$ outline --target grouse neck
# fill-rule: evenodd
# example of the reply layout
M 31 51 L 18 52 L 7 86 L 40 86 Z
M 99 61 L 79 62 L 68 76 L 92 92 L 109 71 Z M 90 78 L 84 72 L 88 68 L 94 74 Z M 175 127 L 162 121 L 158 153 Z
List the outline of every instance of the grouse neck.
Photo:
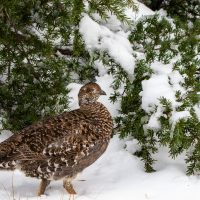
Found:
M 80 99 L 79 101 L 79 105 L 80 107 L 85 106 L 98 104 L 99 102 L 98 103 L 96 99 Z
M 90 102 L 86 101 L 88 102 L 80 102 L 79 100 L 79 104 L 80 108 L 91 107 L 96 107 L 103 106 L 103 104 L 99 102 L 95 101 Z

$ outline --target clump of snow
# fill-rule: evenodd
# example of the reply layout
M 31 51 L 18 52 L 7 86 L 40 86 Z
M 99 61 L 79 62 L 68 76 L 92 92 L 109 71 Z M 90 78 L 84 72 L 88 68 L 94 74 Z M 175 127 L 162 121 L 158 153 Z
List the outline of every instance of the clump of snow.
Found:
M 98 14 L 97 13 L 93 14 L 94 19 L 99 22 L 100 22 L 100 24 L 106 27 L 113 32 L 117 32 L 123 30 L 122 26 L 123 28 L 123 26 L 122 22 L 119 21 L 116 16 L 109 12 L 108 14 L 107 12 L 108 18 L 106 20 L 102 20 L 101 16 Z
M 108 95 L 102 96 L 100 96 L 99 101 L 105 105 L 111 114 L 113 118 L 117 116 L 119 114 L 118 110 L 120 109 L 120 101 L 116 101 L 115 103 L 111 102 L 109 98 L 114 92 L 114 89 L 111 87 L 114 79 L 111 75 L 105 74 L 107 75 L 105 75 L 101 77 L 96 77 L 97 82 L 106 93 Z M 119 88 L 118 92 L 122 93 L 123 89 L 123 86 L 120 87 L 122 88 Z
M 138 141 L 136 139 L 127 137 L 128 138 L 126 138 L 123 140 L 125 144 L 125 149 L 131 154 L 133 154 L 140 149 L 139 144 L 138 146 Z
M 165 65 L 162 63 L 157 61 L 153 61 L 155 62 L 151 64 L 151 69 L 153 70 L 154 74 L 158 74 L 156 75 L 162 74 L 167 75 L 171 73 L 173 68 L 172 64 L 165 64 Z
M 131 20 L 136 21 L 140 18 L 144 16 L 153 15 L 156 13 L 150 9 L 140 2 L 136 0 L 134 0 L 134 4 L 135 3 L 137 7 L 137 11 L 133 12 L 133 10 L 129 8 L 126 11 L 127 18 L 128 16 Z
M 190 117 L 191 117 L 191 115 L 189 111 L 180 111 L 178 112 L 173 112 L 171 117 L 170 118 L 171 122 L 174 123 L 178 122 L 180 119 L 186 119 Z
M 82 35 L 85 42 L 86 48 L 90 51 L 95 50 L 106 51 L 115 61 L 121 65 L 128 74 L 133 74 L 134 70 L 135 63 L 135 59 L 132 54 L 133 54 L 132 46 L 127 38 L 129 36 L 123 31 L 113 32 L 109 29 L 106 27 L 99 24 L 92 19 L 87 15 L 85 14 L 81 20 L 79 30 Z
M 172 66 L 171 64 L 167 64 L 165 65 L 157 61 L 151 64 L 151 69 L 153 70 L 153 74 L 151 75 L 150 79 L 142 81 L 142 91 L 140 94 L 142 97 L 142 107 L 147 113 L 152 112 L 154 111 L 156 106 L 161 106 L 160 103 L 160 99 L 163 97 L 170 101 L 171 102 L 173 107 L 176 107 L 178 104 L 175 99 L 175 92 L 170 84 L 169 79 L 169 77 L 171 74 L 174 82 L 176 77 L 174 73 L 173 71 L 172 73 Z M 176 83 L 177 85 L 177 80 Z
M 200 103 L 199 105 L 195 105 L 194 108 L 196 114 L 200 122 Z
M 161 98 L 164 98 L 171 102 L 172 109 L 172 116 L 170 120 L 172 124 L 174 124 L 179 120 L 183 118 L 187 118 L 190 116 L 189 111 L 185 111 L 179 112 L 176 111 L 177 107 L 181 105 L 181 103 L 176 100 L 176 92 L 180 92 L 181 96 L 185 95 L 186 91 L 184 87 L 182 86 L 184 82 L 184 76 L 180 74 L 177 70 L 173 70 L 173 66 L 172 63 L 168 64 L 163 64 L 157 61 L 156 61 L 150 66 L 153 71 L 153 73 L 149 79 L 147 80 L 142 81 L 142 91 L 140 94 L 142 97 L 142 106 L 141 104 L 142 109 L 146 111 L 147 113 L 151 114 L 150 118 L 148 122 L 145 126 L 145 128 L 150 128 L 148 129 L 156 130 L 160 129 L 160 126 L 159 117 L 163 115 L 163 109 L 161 104 L 160 101 Z
M 158 107 L 156 111 L 156 112 L 151 115 L 149 121 L 147 122 L 149 123 L 144 125 L 144 129 L 149 129 L 154 130 L 156 131 L 160 129 L 161 125 L 159 119 L 159 118 L 162 114 L 162 108 L 160 107 Z
M 183 95 L 187 94 L 186 93 L 186 91 L 184 87 L 182 86 L 184 82 L 184 77 L 185 79 L 184 75 L 181 75 L 179 71 L 175 70 L 170 73 L 172 74 L 169 74 L 170 84 L 171 84 L 173 89 L 175 93 L 178 91 Z
M 142 108 L 148 113 L 154 111 L 155 107 L 156 106 L 160 105 L 160 99 L 163 97 L 169 100 L 171 100 L 170 101 L 174 107 L 178 104 L 177 103 L 175 100 L 175 95 L 173 90 L 169 83 L 168 76 L 163 74 L 157 75 L 153 74 L 149 80 L 144 80 L 142 83 L 142 89 L 143 89 L 141 93 L 142 99 Z
M 95 61 L 94 62 L 94 68 L 98 70 L 98 74 L 100 77 L 106 75 L 108 71 L 104 65 L 103 65 L 102 61 L 97 60 Z
M 70 99 L 70 103 L 69 106 L 71 110 L 73 110 L 79 108 L 78 99 L 78 93 L 80 89 L 82 86 L 81 84 L 74 83 L 70 83 L 68 86 L 68 88 L 70 91 L 68 95 Z
M 0 132 L 0 144 L 2 142 L 14 134 L 10 131 L 8 130 L 4 130 Z

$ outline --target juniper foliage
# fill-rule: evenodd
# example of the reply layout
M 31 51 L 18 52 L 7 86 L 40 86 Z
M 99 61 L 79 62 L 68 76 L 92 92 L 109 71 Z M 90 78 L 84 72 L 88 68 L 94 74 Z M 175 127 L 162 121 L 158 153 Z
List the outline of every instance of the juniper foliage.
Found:
M 91 15 L 95 12 L 99 14 L 102 18 L 107 19 L 110 13 L 115 14 L 119 20 L 129 23 L 129 21 L 124 13 L 126 6 L 135 7 L 131 0 L 115 0 L 107 1 L 103 0 L 99 1 L 93 0 L 88 1 L 78 0 L 57 0 L 53 1 L 49 0 L 29 0 L 25 1 L 5 0 L 1 0 L 0 9 L 0 109 L 0 113 L 3 124 L 3 128 L 9 129 L 13 131 L 18 130 L 38 120 L 43 117 L 56 114 L 68 108 L 68 91 L 67 86 L 71 81 L 82 82 L 93 79 L 97 73 L 92 66 L 90 53 L 85 49 L 83 40 L 79 32 L 79 23 L 84 13 Z
M 191 1 L 185 0 L 139 0 L 153 10 L 155 11 L 158 10 L 163 9 L 167 11 L 168 16 L 170 16 L 174 18 L 178 18 L 183 21 L 187 21 L 187 20 L 191 21 L 195 21 L 195 20 L 200 18 L 200 4 L 199 0 L 189 0 Z
M 121 116 L 117 117 L 116 121 L 120 129 L 121 138 L 129 135 L 133 136 L 138 141 L 140 148 L 135 154 L 143 160 L 145 169 L 148 173 L 154 171 L 153 165 L 155 161 L 153 154 L 157 152 L 159 145 L 168 146 L 169 148 L 169 154 L 174 158 L 184 151 L 188 152 L 186 162 L 188 166 L 187 174 L 192 174 L 200 170 L 199 165 L 200 160 L 199 153 L 199 147 L 200 141 L 199 137 L 200 127 L 200 121 L 197 116 L 194 108 L 199 105 L 200 101 L 199 95 L 200 87 L 199 76 L 200 66 L 200 61 L 199 57 L 200 43 L 199 37 L 200 33 L 199 25 L 200 21 L 198 20 L 194 21 L 193 26 L 180 20 L 169 20 L 168 18 L 155 15 L 155 16 L 143 18 L 137 24 L 130 36 L 130 41 L 132 42 L 134 50 L 143 52 L 146 58 L 142 59 L 138 59 L 135 71 L 135 78 L 133 81 L 129 81 L 124 94 L 121 99 Z M 148 127 L 149 120 L 158 110 L 157 106 L 153 104 L 151 113 L 142 109 L 142 99 L 141 95 L 142 87 L 142 81 L 150 79 L 154 72 L 151 68 L 151 64 L 156 61 L 166 64 L 170 63 L 177 56 L 177 61 L 173 64 L 173 71 L 177 70 L 181 74 L 185 77 L 182 86 L 187 91 L 184 95 L 177 89 L 176 96 L 176 101 L 181 103 L 174 109 L 170 101 L 164 97 L 160 97 L 160 104 L 162 113 L 158 119 L 160 126 L 159 130 Z M 177 120 L 178 121 L 173 122 L 171 117 L 175 111 L 175 112 L 190 111 L 190 117 Z M 169 76 L 169 83 L 172 84 L 170 78 Z

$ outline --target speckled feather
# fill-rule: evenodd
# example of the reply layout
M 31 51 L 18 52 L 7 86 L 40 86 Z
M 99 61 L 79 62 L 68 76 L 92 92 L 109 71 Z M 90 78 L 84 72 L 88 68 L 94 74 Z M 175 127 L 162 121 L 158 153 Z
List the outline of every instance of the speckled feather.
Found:
M 22 170 L 27 176 L 35 177 L 43 179 L 56 180 L 65 177 L 73 177 L 98 159 L 105 151 L 109 142 L 112 132 L 113 125 L 111 116 L 110 114 L 104 105 L 96 101 L 101 94 L 105 94 L 96 83 L 89 83 L 82 87 L 79 93 L 79 102 L 80 108 L 69 112 L 65 112 L 59 115 L 36 123 L 27 127 L 0 144 L 0 169 L 5 169 L 12 170 L 17 168 Z

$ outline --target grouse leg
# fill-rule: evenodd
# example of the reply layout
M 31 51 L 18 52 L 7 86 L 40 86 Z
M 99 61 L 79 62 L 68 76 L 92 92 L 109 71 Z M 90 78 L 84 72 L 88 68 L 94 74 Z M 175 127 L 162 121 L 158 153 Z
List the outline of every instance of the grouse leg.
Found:
M 38 196 L 43 195 L 47 186 L 50 184 L 50 180 L 44 179 L 42 179 L 40 183 L 40 185 L 38 191 Z
M 72 183 L 71 185 L 71 181 L 74 179 L 72 178 L 65 178 L 63 181 L 63 186 L 69 194 L 69 200 L 71 200 L 71 196 L 72 198 L 72 200 L 74 200 L 74 196 L 76 193 L 76 191 L 74 189 Z

